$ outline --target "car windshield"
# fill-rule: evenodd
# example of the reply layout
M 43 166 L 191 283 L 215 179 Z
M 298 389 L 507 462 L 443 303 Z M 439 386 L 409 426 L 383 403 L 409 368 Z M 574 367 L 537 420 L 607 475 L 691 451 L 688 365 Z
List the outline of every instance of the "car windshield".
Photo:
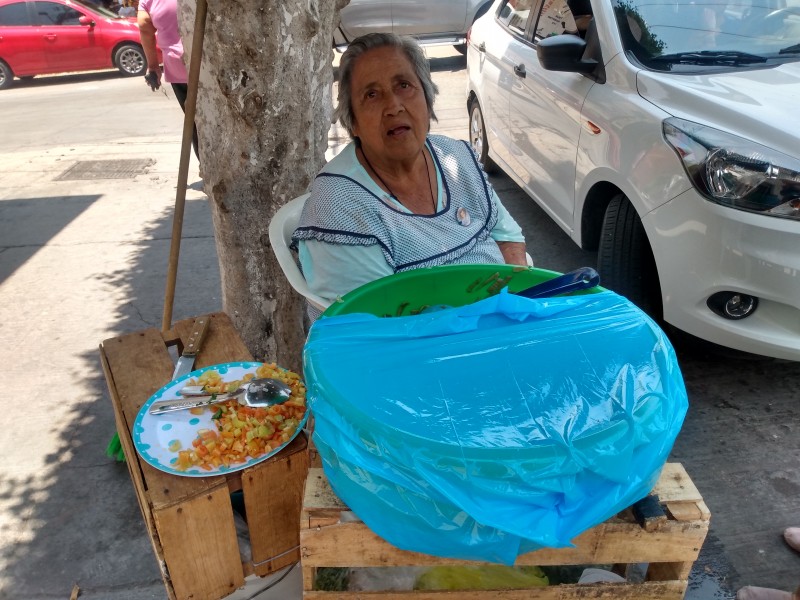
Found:
M 99 4 L 94 3 L 89 1 L 75 0 L 70 0 L 74 4 L 86 8 L 105 17 L 113 19 L 120 19 L 125 17 L 121 17 L 112 11 Z
M 627 52 L 644 65 L 653 69 L 690 72 L 700 69 L 750 67 L 777 60 L 800 60 L 800 0 L 612 0 L 621 36 Z

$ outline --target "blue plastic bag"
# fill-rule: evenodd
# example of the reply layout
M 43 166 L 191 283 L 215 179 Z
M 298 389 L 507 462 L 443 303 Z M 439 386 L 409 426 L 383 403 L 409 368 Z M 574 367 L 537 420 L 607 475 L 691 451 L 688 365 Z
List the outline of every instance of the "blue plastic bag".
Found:
M 313 325 L 303 354 L 309 406 L 315 417 L 314 439 L 333 490 L 373 531 L 399 548 L 441 556 L 512 564 L 518 555 L 541 547 L 567 547 L 573 538 L 650 493 L 683 422 L 688 404 L 682 376 L 669 341 L 653 321 L 627 300 L 611 292 L 581 296 L 531 300 L 504 292 L 468 306 L 408 317 L 383 318 L 362 314 L 323 318 Z

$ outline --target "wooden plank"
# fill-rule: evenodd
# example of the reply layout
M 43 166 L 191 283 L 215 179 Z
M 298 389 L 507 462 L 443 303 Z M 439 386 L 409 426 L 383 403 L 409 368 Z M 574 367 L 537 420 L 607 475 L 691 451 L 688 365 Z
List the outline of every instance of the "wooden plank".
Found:
M 316 567 L 302 567 L 303 588 L 304 592 L 304 598 L 306 592 L 313 590 L 316 577 Z
M 244 575 L 240 558 L 229 492 L 226 483 L 222 479 L 217 487 L 182 503 L 154 511 L 154 518 L 160 537 L 169 578 L 178 600 L 219 600 L 244 585 Z
M 668 522 L 656 532 L 646 532 L 636 524 L 618 523 L 603 523 L 575 538 L 575 548 L 546 548 L 520 556 L 516 565 L 603 564 L 637 562 L 670 562 L 695 560 L 708 531 L 708 522 L 701 521 L 694 523 Z M 401 550 L 384 541 L 361 522 L 334 524 L 320 529 L 307 529 L 300 532 L 302 558 L 304 566 L 334 566 L 338 567 L 440 565 L 460 565 L 460 561 Z M 350 553 L 344 549 L 358 549 Z
M 303 600 L 580 600 L 590 599 L 597 600 L 682 600 L 686 587 L 686 582 L 674 581 L 672 582 L 648 582 L 637 584 L 621 583 L 617 584 L 607 583 L 598 584 L 546 586 L 520 590 L 470 590 L 436 591 L 329 592 L 321 591 L 304 591 Z
M 268 575 L 299 560 L 299 531 L 296 525 L 300 519 L 302 489 L 308 470 L 307 438 L 302 432 L 283 450 L 273 457 L 244 471 L 242 475 L 242 484 L 252 551 L 253 571 L 260 576 Z
M 701 502 L 703 499 L 699 491 L 689 476 L 682 464 L 678 463 L 666 463 L 663 468 L 658 481 L 651 492 L 657 494 L 663 503 L 683 501 L 684 502 Z
M 345 503 L 334 493 L 322 468 L 309 468 L 304 491 L 303 504 L 304 509 L 310 512 L 317 509 L 320 509 L 332 512 L 338 510 L 349 510 Z
M 700 505 L 702 503 L 692 502 L 676 502 L 674 503 L 667 503 L 665 507 L 668 514 L 671 518 L 677 521 L 691 521 L 708 519 L 708 515 L 706 515 Z

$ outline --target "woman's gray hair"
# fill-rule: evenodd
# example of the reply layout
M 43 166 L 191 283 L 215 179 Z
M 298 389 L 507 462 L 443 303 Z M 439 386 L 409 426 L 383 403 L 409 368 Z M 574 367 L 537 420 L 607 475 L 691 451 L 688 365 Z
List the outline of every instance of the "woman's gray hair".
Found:
M 429 63 L 417 41 L 410 37 L 387 33 L 371 33 L 359 37 L 350 43 L 340 60 L 339 71 L 338 103 L 334 113 L 334 120 L 338 120 L 353 138 L 354 115 L 352 104 L 351 84 L 353 71 L 358 58 L 371 50 L 383 47 L 392 47 L 400 49 L 405 53 L 421 83 L 430 118 L 438 121 L 433 109 L 434 99 L 439 90 L 431 77 Z

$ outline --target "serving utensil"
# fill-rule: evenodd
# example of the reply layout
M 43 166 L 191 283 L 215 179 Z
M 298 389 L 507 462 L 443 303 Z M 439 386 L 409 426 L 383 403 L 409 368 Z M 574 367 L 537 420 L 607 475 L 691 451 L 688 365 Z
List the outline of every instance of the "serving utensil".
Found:
M 283 403 L 290 398 L 292 389 L 282 381 L 272 378 L 257 378 L 249 381 L 232 392 L 224 394 L 216 394 L 210 395 L 204 391 L 202 386 L 186 386 L 179 391 L 183 398 L 158 402 L 154 402 L 149 409 L 150 414 L 157 415 L 179 410 L 183 410 L 223 402 L 233 398 L 241 404 L 252 407 L 261 408 Z

